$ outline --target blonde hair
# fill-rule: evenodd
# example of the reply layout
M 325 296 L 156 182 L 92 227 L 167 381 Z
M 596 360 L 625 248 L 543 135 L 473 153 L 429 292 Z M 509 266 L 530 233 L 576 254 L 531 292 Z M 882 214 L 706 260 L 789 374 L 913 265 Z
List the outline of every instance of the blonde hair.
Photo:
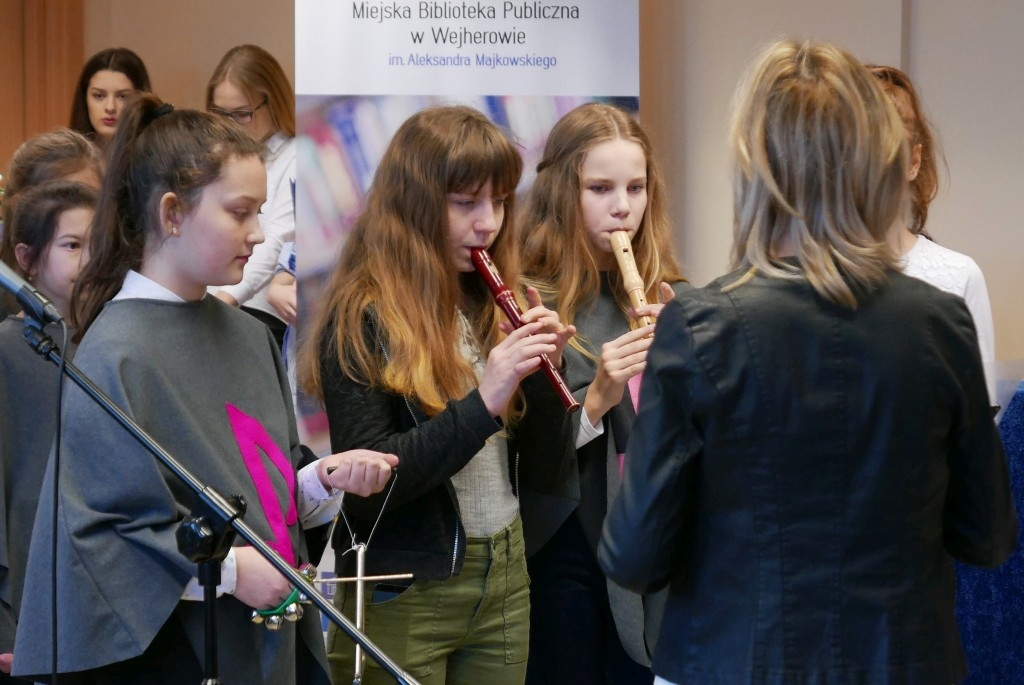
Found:
M 885 244 L 886 235 L 905 209 L 908 196 L 909 149 L 900 118 L 873 76 L 850 54 L 834 45 L 784 40 L 771 46 L 756 60 L 736 94 L 730 139 L 734 162 L 734 222 L 733 267 L 747 271 L 731 288 L 746 282 L 757 271 L 776 278 L 805 278 L 824 299 L 855 309 L 859 295 L 881 283 L 896 259 Z M 797 270 L 780 259 L 788 253 L 797 257 Z
M 213 92 L 220 83 L 228 81 L 243 91 L 253 107 L 259 106 L 265 99 L 275 130 L 284 133 L 288 138 L 296 135 L 294 90 L 278 61 L 266 50 L 256 45 L 244 44 L 230 49 L 223 57 L 208 82 L 205 108 L 209 111 L 213 104 Z
M 461 335 L 458 311 L 462 310 L 484 358 L 504 336 L 498 328 L 503 316 L 477 273 L 459 274 L 452 256 L 448 235 L 447 194 L 453 192 L 475 192 L 490 180 L 495 197 L 508 197 L 503 225 L 489 251 L 507 286 L 518 295 L 518 255 L 512 231 L 515 189 L 522 173 L 522 160 L 509 138 L 479 111 L 463 106 L 429 108 L 412 115 L 396 132 L 380 161 L 366 199 L 366 208 L 357 220 L 332 275 L 310 333 L 301 350 L 300 367 L 304 389 L 323 401 L 322 357 L 337 356 L 343 373 L 351 379 L 415 399 L 429 416 L 441 411 L 448 400 L 460 398 L 476 385 L 476 375 L 470 363 L 457 353 Z M 379 323 L 380 342 L 364 334 L 367 314 Z M 503 417 L 514 422 L 524 409 L 520 394 Z M 387 360 L 382 359 L 380 343 L 388 348 Z
M 548 136 L 535 181 L 525 200 L 522 214 L 519 220 L 524 280 L 537 288 L 546 301 L 553 302 L 562 322 L 572 323 L 577 312 L 599 295 L 601 282 L 598 266 L 589 249 L 581 202 L 582 193 L 581 170 L 588 153 L 599 144 L 620 139 L 635 143 L 641 147 L 645 156 L 647 181 L 647 204 L 632 245 L 638 269 L 646 287 L 648 302 L 658 302 L 658 286 L 663 280 L 670 283 L 684 280 L 674 255 L 664 186 L 649 138 L 636 120 L 621 108 L 605 104 L 588 103 L 569 112 L 556 123 Z M 624 312 L 630 305 L 617 271 L 612 274 L 616 299 Z M 576 337 L 569 343 L 584 354 L 593 355 L 583 340 Z

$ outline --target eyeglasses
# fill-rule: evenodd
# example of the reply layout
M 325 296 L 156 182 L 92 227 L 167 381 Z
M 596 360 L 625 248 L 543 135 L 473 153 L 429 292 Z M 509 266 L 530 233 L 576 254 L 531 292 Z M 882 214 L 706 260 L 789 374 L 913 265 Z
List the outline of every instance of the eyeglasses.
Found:
M 251 110 L 239 109 L 228 111 L 222 109 L 214 106 L 209 106 L 208 111 L 213 114 L 229 118 L 242 125 L 246 125 L 251 123 L 255 112 L 268 104 L 268 97 L 265 95 L 263 101 Z

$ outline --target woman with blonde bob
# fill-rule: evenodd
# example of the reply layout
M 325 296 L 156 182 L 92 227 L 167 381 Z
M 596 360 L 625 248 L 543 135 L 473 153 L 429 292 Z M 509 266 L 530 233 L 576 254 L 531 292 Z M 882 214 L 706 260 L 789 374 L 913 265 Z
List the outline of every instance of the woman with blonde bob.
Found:
M 665 305 L 645 369 L 639 412 L 625 460 L 624 485 L 606 521 L 598 558 L 611 579 L 639 592 L 669 586 L 669 596 L 653 663 L 657 683 L 934 685 L 961 681 L 967 672 L 954 615 L 954 559 L 980 566 L 999 565 L 1014 548 L 1016 524 L 1004 455 L 990 415 L 975 330 L 963 301 L 899 272 L 889 241 L 907 208 L 909 149 L 898 115 L 870 73 L 848 53 L 832 45 L 783 41 L 770 46 L 756 61 L 738 91 L 730 140 L 734 155 L 735 235 L 732 272 Z

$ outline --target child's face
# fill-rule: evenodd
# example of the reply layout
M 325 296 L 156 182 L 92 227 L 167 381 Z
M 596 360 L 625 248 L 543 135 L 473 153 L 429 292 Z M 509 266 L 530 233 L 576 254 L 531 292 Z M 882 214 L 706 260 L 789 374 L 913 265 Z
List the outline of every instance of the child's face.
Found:
M 88 259 L 88 243 L 90 228 L 94 213 L 92 209 L 82 207 L 64 211 L 59 216 L 53 238 L 30 270 L 33 283 L 42 293 L 48 297 L 62 314 L 68 314 L 72 290 L 79 274 Z
M 505 212 L 506 195 L 495 196 L 492 189 L 492 183 L 489 179 L 477 192 L 448 193 L 447 198 L 448 224 L 449 240 L 454 260 L 459 272 L 470 272 L 474 271 L 470 250 L 477 247 L 490 248 L 502 227 Z
M 178 235 L 169 237 L 154 255 L 154 259 L 167 261 L 161 269 L 164 275 L 164 285 L 186 300 L 202 299 L 208 286 L 233 285 L 242 280 L 243 270 L 255 246 L 264 240 L 258 219 L 259 211 L 266 199 L 266 174 L 263 162 L 257 157 L 230 157 L 222 166 L 220 178 L 203 189 L 197 204 L 176 228 Z
M 580 171 L 582 214 L 591 252 L 601 269 L 614 269 L 615 261 L 609 236 L 614 231 L 625 230 L 632 240 L 638 230 L 647 205 L 647 188 L 646 159 L 642 147 L 637 143 L 619 138 L 598 144 L 587 153 Z

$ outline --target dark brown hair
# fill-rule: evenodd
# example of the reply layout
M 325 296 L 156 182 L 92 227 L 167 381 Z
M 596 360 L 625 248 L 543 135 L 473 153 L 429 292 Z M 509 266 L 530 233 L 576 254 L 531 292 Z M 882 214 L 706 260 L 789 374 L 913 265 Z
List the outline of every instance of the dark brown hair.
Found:
M 152 94 L 144 94 L 125 108 L 112 143 L 110 158 L 90 240 L 90 260 L 76 284 L 71 307 L 79 338 L 91 324 L 104 304 L 117 294 L 129 269 L 139 269 L 147 240 L 160 235 L 159 202 L 164 193 L 173 192 L 183 204 L 186 213 L 196 206 L 204 188 L 218 179 L 224 162 L 233 157 L 262 157 L 262 146 L 247 135 L 239 126 L 208 113 L 191 110 L 175 110 Z
M 74 130 L 86 135 L 95 135 L 95 129 L 90 121 L 87 102 L 88 88 L 92 78 L 98 71 L 107 70 L 123 73 L 131 82 L 136 91 L 151 91 L 151 85 L 147 70 L 141 58 L 134 52 L 126 48 L 110 48 L 94 54 L 83 66 L 73 97 L 69 127 Z
M 62 179 L 84 170 L 93 170 L 98 182 L 102 175 L 101 154 L 98 147 L 81 134 L 65 127 L 27 139 L 16 151 L 12 158 L 3 201 L 3 224 L 6 228 L 12 225 L 16 207 L 22 195 L 31 188 L 44 182 Z M 0 234 L 0 260 L 16 269 L 15 244 L 12 231 L 5 228 Z M 12 297 L 0 293 L 0 308 L 14 314 L 19 308 Z
M 73 181 L 56 180 L 46 182 L 25 190 L 21 195 L 12 219 L 4 224 L 5 242 L 9 241 L 11 245 L 25 244 L 29 247 L 30 263 L 34 264 L 39 258 L 53 239 L 60 216 L 66 211 L 79 208 L 94 208 L 98 197 L 97 192 L 89 186 Z M 27 270 L 20 267 L 12 250 L 9 260 L 6 255 L 3 261 L 24 277 L 28 276 Z

